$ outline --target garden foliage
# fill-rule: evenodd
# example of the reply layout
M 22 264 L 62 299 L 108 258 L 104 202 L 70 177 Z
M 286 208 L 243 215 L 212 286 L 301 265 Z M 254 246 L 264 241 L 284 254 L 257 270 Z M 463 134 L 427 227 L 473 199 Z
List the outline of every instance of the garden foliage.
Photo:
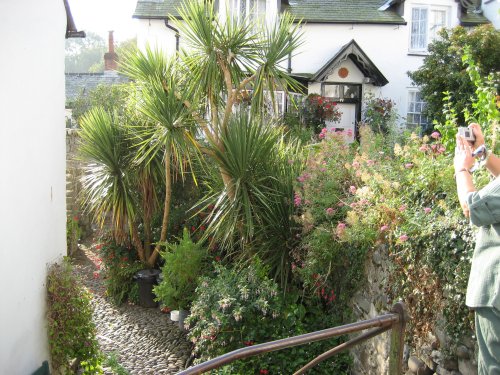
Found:
M 114 242 L 112 238 L 102 238 L 103 243 L 97 245 L 97 250 L 104 266 L 103 272 L 99 275 L 104 278 L 104 282 L 106 286 L 106 294 L 115 304 L 119 305 L 127 301 L 138 302 L 138 284 L 133 279 L 134 275 L 139 271 L 144 269 L 144 264 L 137 259 L 137 254 L 133 248 L 120 245 Z
M 201 273 L 204 259 L 206 255 L 206 251 L 200 242 L 194 243 L 191 238 L 188 229 L 184 228 L 183 234 L 178 243 L 166 243 L 167 250 L 161 253 L 164 263 L 162 270 L 163 279 L 153 290 L 159 302 L 164 306 L 174 309 L 179 309 L 188 310 L 194 297 L 194 293 L 198 284 L 197 280 Z
M 47 314 L 50 355 L 53 369 L 56 374 L 70 374 L 69 364 L 75 358 L 82 368 L 84 374 L 102 374 L 101 363 L 101 355 L 96 337 L 95 325 L 92 321 L 92 311 L 90 294 L 72 272 L 72 267 L 67 260 L 61 264 L 54 264 L 50 267 L 47 278 L 47 302 L 48 310 Z
M 331 323 L 331 317 L 324 316 L 319 309 L 306 312 L 306 308 L 298 300 L 297 295 L 282 296 L 278 284 L 268 277 L 268 270 L 257 258 L 253 263 L 243 268 L 230 268 L 219 264 L 215 264 L 215 273 L 211 276 L 205 276 L 200 281 L 196 297 L 191 309 L 191 314 L 186 321 L 186 326 L 190 328 L 189 336 L 194 344 L 194 350 L 198 357 L 197 361 L 203 361 L 236 349 L 243 347 L 309 332 L 320 328 L 327 328 L 326 324 Z M 338 344 L 338 339 L 320 343 L 316 343 L 271 353 L 236 362 L 219 370 L 219 374 L 253 374 L 282 373 L 284 369 L 296 370 L 324 351 Z M 350 357 L 340 355 L 333 361 L 327 361 L 312 371 L 312 373 L 325 373 L 346 374 Z
M 480 75 L 484 77 L 491 73 L 497 72 L 500 65 L 500 52 L 498 48 L 500 44 L 500 31 L 495 29 L 492 25 L 488 24 L 469 29 L 459 26 L 452 29 L 443 28 L 440 32 L 440 38 L 432 42 L 429 46 L 429 53 L 421 67 L 415 71 L 408 73 L 413 82 L 419 87 L 423 100 L 427 103 L 426 114 L 429 119 L 435 120 L 439 123 L 444 123 L 446 119 L 442 110 L 443 98 L 451 94 L 457 118 L 459 124 L 465 124 L 464 109 L 472 113 L 471 98 L 475 95 L 476 86 L 466 70 L 467 66 L 462 59 L 465 47 L 469 45 L 471 58 L 476 62 Z M 498 75 L 496 79 L 498 88 Z

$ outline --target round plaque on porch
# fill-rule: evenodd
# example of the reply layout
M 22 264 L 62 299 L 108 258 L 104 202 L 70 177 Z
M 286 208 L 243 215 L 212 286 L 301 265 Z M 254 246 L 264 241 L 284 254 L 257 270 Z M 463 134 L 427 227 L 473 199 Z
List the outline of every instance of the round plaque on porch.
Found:
M 346 78 L 348 76 L 349 72 L 347 68 L 343 67 L 342 67 L 338 70 L 338 74 L 340 78 Z

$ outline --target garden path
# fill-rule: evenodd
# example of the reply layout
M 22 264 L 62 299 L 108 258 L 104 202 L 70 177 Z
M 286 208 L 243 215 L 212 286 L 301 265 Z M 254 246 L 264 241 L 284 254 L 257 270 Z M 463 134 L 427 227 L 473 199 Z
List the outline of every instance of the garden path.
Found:
M 110 300 L 105 297 L 105 286 L 99 268 L 98 257 L 93 248 L 83 245 L 79 245 L 79 249 L 73 257 L 74 270 L 80 277 L 93 296 L 92 302 L 94 311 L 93 319 L 97 328 L 97 337 L 102 351 L 107 354 L 115 354 L 120 364 L 132 375 L 167 374 L 174 374 L 185 368 L 191 353 L 191 346 L 186 337 L 186 333 L 180 330 L 176 322 L 172 322 L 166 314 L 162 313 L 159 308 L 146 308 L 126 303 L 120 306 L 113 305 Z M 108 370 L 105 374 L 113 374 Z

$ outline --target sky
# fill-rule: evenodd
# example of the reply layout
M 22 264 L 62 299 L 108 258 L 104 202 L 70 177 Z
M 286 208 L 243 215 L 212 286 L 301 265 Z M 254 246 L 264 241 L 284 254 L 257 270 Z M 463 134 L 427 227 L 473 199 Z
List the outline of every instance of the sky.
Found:
M 137 0 L 69 0 L 70 9 L 78 31 L 82 30 L 86 32 L 91 31 L 101 35 L 106 41 L 108 36 L 108 31 L 113 30 L 115 42 L 122 41 L 135 37 L 136 33 L 136 20 L 131 19 L 136 6 Z

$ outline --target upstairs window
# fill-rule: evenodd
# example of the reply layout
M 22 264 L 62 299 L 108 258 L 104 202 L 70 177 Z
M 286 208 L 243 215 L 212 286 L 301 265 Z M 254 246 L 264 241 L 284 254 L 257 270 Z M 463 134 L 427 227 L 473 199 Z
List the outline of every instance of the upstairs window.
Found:
M 426 6 L 418 6 L 411 9 L 411 22 L 410 45 L 410 52 L 426 52 L 428 44 L 438 37 L 438 33 L 441 28 L 449 26 L 449 15 L 450 11 L 448 7 Z
M 233 19 L 241 21 L 247 18 L 252 22 L 260 18 L 265 15 L 266 7 L 266 0 L 231 0 L 231 12 Z

